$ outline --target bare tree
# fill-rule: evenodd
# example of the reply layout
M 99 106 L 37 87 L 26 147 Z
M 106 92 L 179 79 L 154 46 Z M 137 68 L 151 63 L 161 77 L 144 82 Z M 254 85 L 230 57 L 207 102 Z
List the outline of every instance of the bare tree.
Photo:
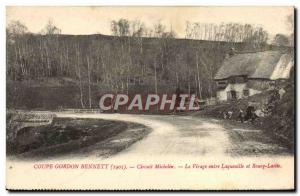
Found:
M 19 36 L 21 36 L 28 32 L 28 30 L 26 26 L 22 23 L 19 21 L 11 21 L 7 26 L 6 31 L 8 38 L 8 40 L 15 38 Z
M 79 79 L 79 85 L 80 95 L 80 99 L 81 107 L 84 108 L 85 108 L 84 102 L 83 99 L 83 87 L 82 80 L 81 69 L 80 60 L 81 56 L 80 58 L 80 53 L 79 44 L 78 44 L 75 46 L 76 50 L 76 57 L 77 61 L 75 65 L 74 63 L 75 69 L 75 70 L 77 73 L 77 75 Z
M 28 31 L 27 27 L 19 21 L 11 21 L 8 25 L 6 29 L 7 41 L 7 48 L 13 48 L 14 52 L 14 62 L 12 62 L 8 61 L 7 67 L 7 71 L 12 74 L 14 79 L 21 79 L 25 77 L 26 76 L 27 68 L 25 64 L 25 60 L 27 57 L 28 51 L 27 53 L 25 49 L 26 47 L 26 41 L 25 43 L 23 38 L 24 36 Z
M 199 94 L 199 98 L 202 99 L 202 87 L 200 77 L 199 65 L 199 61 L 198 52 L 196 52 L 196 60 L 197 74 L 198 88 Z
M 89 56 L 87 56 L 87 65 L 88 71 L 87 69 L 88 77 L 88 91 L 89 105 L 90 110 L 92 106 L 91 91 L 91 76 L 90 61 Z
M 51 19 L 49 19 L 45 27 L 41 30 L 41 34 L 52 35 L 61 34 L 61 29 L 58 28 Z

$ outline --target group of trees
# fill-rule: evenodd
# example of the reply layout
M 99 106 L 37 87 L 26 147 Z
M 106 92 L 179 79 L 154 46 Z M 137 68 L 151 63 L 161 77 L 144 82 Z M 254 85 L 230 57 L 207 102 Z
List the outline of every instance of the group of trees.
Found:
M 143 81 L 146 86 L 142 90 L 146 92 L 161 93 L 165 91 L 172 90 L 179 86 L 187 93 L 195 93 L 201 98 L 214 96 L 215 89 L 213 77 L 228 52 L 232 48 L 239 50 L 260 50 L 267 46 L 268 33 L 262 28 L 247 24 L 243 25 L 234 23 L 215 25 L 217 24 L 186 23 L 186 39 L 176 39 L 176 34 L 170 27 L 169 29 L 159 21 L 151 29 L 139 20 L 118 19 L 111 22 L 111 31 L 113 36 L 93 35 L 61 35 L 61 30 L 50 20 L 38 34 L 29 33 L 25 25 L 16 20 L 7 25 L 7 75 L 9 80 L 17 81 L 28 80 L 37 80 L 42 78 L 57 77 L 72 78 L 78 87 L 78 99 L 82 108 L 93 107 L 93 96 L 95 87 L 99 87 L 104 91 L 122 92 L 130 94 L 137 87 L 131 87 L 131 80 Z
M 256 27 L 250 24 L 228 23 L 229 24 L 222 23 L 220 24 L 194 23 L 186 22 L 186 38 L 194 39 L 207 40 L 215 41 L 236 42 L 242 42 L 255 44 L 258 46 L 262 44 L 267 42 L 268 38 L 268 33 L 261 27 Z
M 32 78 L 41 76 L 46 77 L 52 76 L 55 71 L 52 66 L 52 61 L 56 61 L 53 58 L 53 53 L 57 52 L 60 46 L 58 42 L 54 42 L 53 38 L 57 37 L 62 31 L 54 25 L 50 20 L 41 31 L 40 34 L 35 35 L 28 32 L 27 27 L 18 21 L 13 21 L 8 25 L 7 32 L 7 66 L 8 76 L 13 80 L 20 80 L 32 77 Z M 33 44 L 39 45 L 36 49 Z M 39 64 L 39 66 L 35 65 Z
M 118 20 L 112 20 L 111 23 L 111 29 L 112 35 L 122 37 L 126 36 L 135 37 L 159 37 L 157 38 L 166 37 L 170 37 L 175 38 L 176 34 L 175 33 L 172 29 L 169 31 L 166 30 L 166 26 L 162 24 L 161 20 L 154 24 L 152 28 L 148 28 L 142 21 L 136 19 L 131 21 L 123 18 L 122 18 Z

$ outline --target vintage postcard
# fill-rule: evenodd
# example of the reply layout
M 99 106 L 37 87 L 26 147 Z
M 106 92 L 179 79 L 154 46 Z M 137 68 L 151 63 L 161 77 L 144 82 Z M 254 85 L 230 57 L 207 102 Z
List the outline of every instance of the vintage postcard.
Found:
M 6 189 L 11 190 L 196 190 L 295 190 L 295 110 L 294 7 L 158 7 L 52 6 L 6 6 Z

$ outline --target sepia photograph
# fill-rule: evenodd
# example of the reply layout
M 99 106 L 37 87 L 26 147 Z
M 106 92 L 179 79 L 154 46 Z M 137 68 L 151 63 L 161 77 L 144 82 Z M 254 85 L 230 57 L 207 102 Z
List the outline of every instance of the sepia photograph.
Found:
M 253 6 L 231 7 L 202 6 L 6 6 L 6 189 L 11 190 L 155 190 L 233 191 L 248 190 L 295 190 L 295 86 L 295 8 L 291 6 Z

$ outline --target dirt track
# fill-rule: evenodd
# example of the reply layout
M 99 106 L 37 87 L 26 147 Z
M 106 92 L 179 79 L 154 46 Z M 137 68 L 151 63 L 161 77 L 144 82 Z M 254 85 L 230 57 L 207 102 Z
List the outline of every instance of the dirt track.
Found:
M 80 188 L 95 189 L 100 185 L 106 190 L 125 189 L 143 189 L 147 188 L 160 189 L 201 189 L 213 190 L 218 189 L 227 189 L 237 186 L 241 189 L 281 189 L 294 187 L 294 157 L 291 153 L 288 157 L 286 149 L 279 146 L 260 130 L 252 129 L 249 125 L 211 119 L 187 116 L 176 116 L 105 114 L 76 114 L 58 113 L 57 117 L 109 119 L 134 122 L 146 125 L 152 129 L 149 134 L 118 152 L 108 157 L 98 155 L 101 150 L 97 144 L 91 145 L 89 151 L 79 153 L 85 157 L 77 156 L 52 157 L 48 159 L 39 161 L 33 160 L 25 162 L 19 160 L 7 159 L 7 169 L 10 175 L 9 181 L 14 183 L 14 187 L 28 189 L 44 187 L 55 187 L 59 189 L 76 189 Z M 64 170 L 37 170 L 33 169 L 33 164 L 105 164 L 133 166 L 133 169 L 121 170 L 96 170 L 92 169 Z M 219 169 L 215 170 L 189 169 L 184 168 L 186 164 L 194 165 L 217 164 L 254 164 L 279 164 L 283 167 L 274 170 L 268 169 Z M 176 169 L 135 169 L 139 165 L 145 166 L 155 164 L 170 164 L 176 166 Z M 119 140 L 112 139 L 115 143 L 127 139 L 129 134 L 119 135 Z M 25 182 L 18 177 L 28 171 L 32 175 L 28 175 Z M 45 178 L 56 180 L 46 181 Z M 131 129 L 134 133 L 136 130 Z
M 58 117 L 92 118 L 94 118 L 127 121 L 143 124 L 151 128 L 152 132 L 143 139 L 135 143 L 114 156 L 118 157 L 125 156 L 134 156 L 138 155 L 149 156 L 183 155 L 200 156 L 243 156 L 254 155 L 254 156 L 274 154 L 279 155 L 288 154 L 288 150 L 283 147 L 279 146 L 276 142 L 272 140 L 260 130 L 252 128 L 247 125 L 231 124 L 225 121 L 188 116 L 166 115 L 139 115 L 117 114 L 75 114 L 57 113 Z

